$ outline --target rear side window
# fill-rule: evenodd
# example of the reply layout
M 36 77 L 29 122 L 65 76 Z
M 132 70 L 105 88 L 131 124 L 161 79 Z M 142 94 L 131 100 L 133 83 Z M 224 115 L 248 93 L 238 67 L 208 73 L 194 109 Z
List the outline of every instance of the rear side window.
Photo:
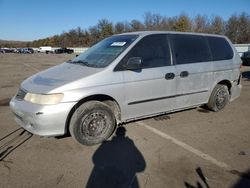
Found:
M 231 47 L 227 41 L 223 38 L 219 37 L 211 37 L 209 36 L 207 37 L 209 45 L 211 50 L 212 56 L 213 61 L 217 61 L 222 60 L 232 59 L 233 55 L 233 51 Z
M 208 44 L 205 37 L 196 35 L 172 34 L 169 36 L 172 46 L 176 63 L 179 64 L 197 63 L 202 62 L 211 61 L 211 56 Z
M 137 43 L 123 59 L 120 63 L 116 69 L 117 70 L 121 70 L 127 62 L 129 58 L 134 57 L 141 57 L 142 59 L 142 68 L 152 68 L 166 66 L 171 65 L 170 54 L 169 46 L 168 43 L 167 39 L 167 35 L 163 34 L 158 34 L 154 35 L 150 35 L 143 38 Z

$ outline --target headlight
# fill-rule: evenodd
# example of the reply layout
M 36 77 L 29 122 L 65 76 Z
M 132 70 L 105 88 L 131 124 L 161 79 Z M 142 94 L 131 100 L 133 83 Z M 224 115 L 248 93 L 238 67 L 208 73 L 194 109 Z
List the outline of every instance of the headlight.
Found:
M 63 98 L 63 94 L 59 93 L 60 94 L 41 94 L 27 93 L 24 98 L 24 100 L 28 101 L 32 103 L 39 104 L 48 104 L 50 105 L 59 103 L 62 99 Z

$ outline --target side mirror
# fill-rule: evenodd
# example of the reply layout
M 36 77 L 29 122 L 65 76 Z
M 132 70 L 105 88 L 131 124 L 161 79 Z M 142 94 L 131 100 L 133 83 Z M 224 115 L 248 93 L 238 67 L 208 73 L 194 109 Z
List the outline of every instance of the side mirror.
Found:
M 138 70 L 142 68 L 142 61 L 141 57 L 132 57 L 128 59 L 126 67 L 127 70 Z

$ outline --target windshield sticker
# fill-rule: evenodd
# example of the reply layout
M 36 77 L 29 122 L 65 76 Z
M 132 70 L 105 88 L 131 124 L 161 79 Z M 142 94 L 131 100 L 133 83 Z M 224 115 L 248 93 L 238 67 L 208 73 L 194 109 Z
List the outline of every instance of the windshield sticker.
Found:
M 114 42 L 110 45 L 112 46 L 116 46 L 121 47 L 125 45 L 127 43 L 125 42 Z

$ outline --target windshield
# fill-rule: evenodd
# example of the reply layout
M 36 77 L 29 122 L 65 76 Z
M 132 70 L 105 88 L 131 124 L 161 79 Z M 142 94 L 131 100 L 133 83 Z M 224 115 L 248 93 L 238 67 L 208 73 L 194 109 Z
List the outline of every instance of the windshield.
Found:
M 69 63 L 74 63 L 92 67 L 102 68 L 107 66 L 127 48 L 138 36 L 139 35 L 116 35 L 118 36 L 113 36 L 105 39 L 96 44 L 80 55 L 72 60 L 73 61 L 69 61 Z

